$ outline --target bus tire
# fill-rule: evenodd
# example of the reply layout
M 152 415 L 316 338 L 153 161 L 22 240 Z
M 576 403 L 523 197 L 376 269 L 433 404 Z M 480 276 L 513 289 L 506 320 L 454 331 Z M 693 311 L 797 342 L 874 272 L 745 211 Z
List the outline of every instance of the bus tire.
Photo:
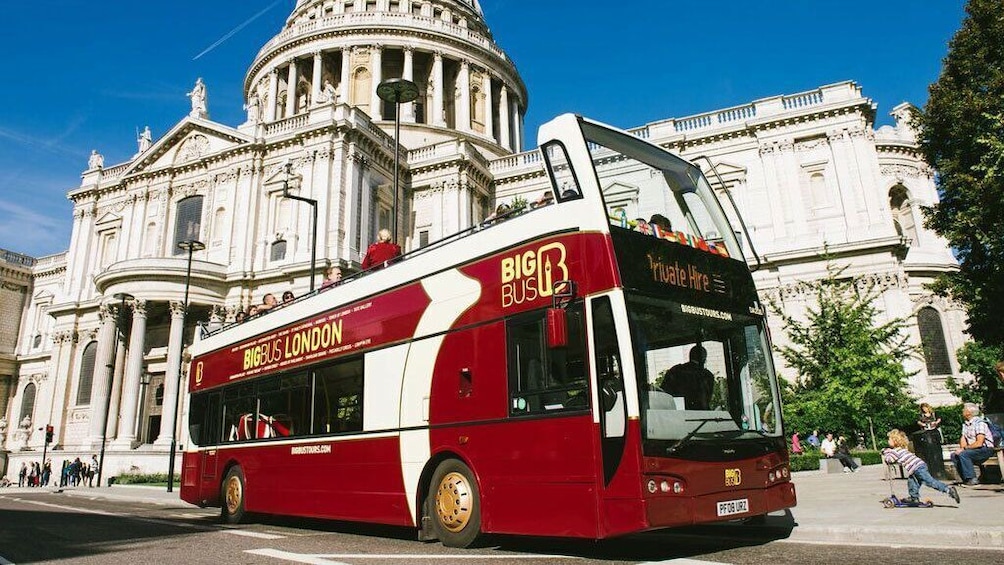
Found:
M 245 508 L 245 480 L 243 472 L 239 465 L 235 465 L 229 469 L 221 486 L 221 514 L 223 522 L 227 524 L 237 524 L 241 523 L 246 519 L 247 515 Z
M 478 486 L 470 469 L 462 462 L 455 459 L 449 459 L 440 463 L 433 475 L 429 493 L 431 518 L 436 535 L 443 545 L 448 547 L 465 548 L 472 546 L 481 534 L 481 504 Z

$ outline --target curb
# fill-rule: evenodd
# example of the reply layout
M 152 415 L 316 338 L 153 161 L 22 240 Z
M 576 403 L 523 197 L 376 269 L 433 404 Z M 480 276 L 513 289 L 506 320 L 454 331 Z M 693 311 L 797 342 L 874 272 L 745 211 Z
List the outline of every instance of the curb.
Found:
M 901 545 L 913 547 L 971 547 L 979 549 L 993 549 L 1004 550 L 1004 528 L 982 528 L 978 530 L 958 529 L 947 529 L 933 525 L 928 528 L 842 526 L 796 526 L 786 541 L 793 543 L 849 543 L 867 545 Z M 928 544 L 924 540 L 936 540 L 938 543 Z

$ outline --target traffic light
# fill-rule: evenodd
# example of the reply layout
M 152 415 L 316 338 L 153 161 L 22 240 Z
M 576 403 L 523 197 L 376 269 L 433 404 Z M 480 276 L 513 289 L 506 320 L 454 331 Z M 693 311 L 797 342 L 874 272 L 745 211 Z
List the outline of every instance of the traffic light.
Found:
M 53 438 L 54 429 L 52 425 L 46 425 L 45 430 L 45 443 L 48 444 L 52 442 Z

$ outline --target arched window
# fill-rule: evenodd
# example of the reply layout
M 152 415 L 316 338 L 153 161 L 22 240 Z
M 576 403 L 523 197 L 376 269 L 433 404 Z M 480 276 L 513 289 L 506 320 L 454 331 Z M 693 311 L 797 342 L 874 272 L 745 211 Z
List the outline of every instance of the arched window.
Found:
M 96 354 L 97 342 L 90 342 L 85 348 L 81 360 L 80 376 L 78 386 L 76 403 L 78 406 L 89 405 L 93 381 L 94 372 L 96 360 Z
M 952 371 L 948 349 L 945 339 L 940 314 L 933 307 L 924 307 L 917 314 L 917 319 L 928 375 L 951 375 Z
M 272 243 L 271 247 L 270 260 L 273 261 L 280 261 L 285 259 L 287 246 L 287 241 L 279 239 Z
M 107 235 L 104 239 L 102 247 L 100 263 L 102 267 L 106 267 L 114 262 L 117 251 L 117 236 L 113 233 Z
M 226 220 L 226 209 L 220 206 L 215 213 L 213 227 L 212 226 L 214 240 L 222 240 L 225 236 L 227 231 Z
M 29 383 L 24 388 L 20 414 L 18 421 L 19 424 L 26 416 L 31 417 L 33 421 L 33 411 L 36 394 L 36 385 L 33 383 Z
M 918 236 L 909 193 L 907 189 L 901 185 L 896 185 L 889 191 L 889 199 L 894 225 L 898 234 L 910 239 L 916 245 Z
M 173 255 L 178 255 L 185 254 L 186 251 L 178 247 L 178 243 L 186 241 L 199 240 L 201 229 L 201 222 L 203 202 L 203 196 L 192 196 L 179 201 L 177 205 L 177 209 Z
M 157 246 L 157 228 L 156 223 L 150 221 L 147 225 L 144 237 L 144 256 L 149 257 L 153 256 L 156 252 Z
M 287 198 L 280 198 L 277 199 L 276 206 L 275 222 L 273 231 L 278 232 L 282 232 L 290 229 L 291 225 L 291 200 Z

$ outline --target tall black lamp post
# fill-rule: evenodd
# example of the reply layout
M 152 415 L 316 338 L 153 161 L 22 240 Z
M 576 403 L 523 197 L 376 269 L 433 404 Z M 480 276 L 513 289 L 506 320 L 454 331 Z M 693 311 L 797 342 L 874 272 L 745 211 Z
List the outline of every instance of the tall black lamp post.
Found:
M 189 302 L 189 290 L 193 253 L 205 249 L 205 244 L 196 240 L 188 240 L 177 243 L 179 248 L 185 250 L 188 254 L 184 290 L 184 296 L 182 316 L 182 339 L 178 354 L 181 356 L 185 347 L 184 326 L 187 317 Z M 173 492 L 173 481 L 177 443 L 177 427 L 180 399 L 182 394 L 181 385 L 181 359 L 178 359 L 178 366 L 177 383 L 173 413 L 172 436 L 168 472 L 168 481 L 167 492 Z
M 283 184 L 283 197 L 293 200 L 304 202 L 310 205 L 312 209 L 312 225 L 311 248 L 310 278 L 309 291 L 313 293 L 315 286 L 316 254 L 317 244 L 318 204 L 317 199 L 312 199 L 294 195 L 289 193 L 289 181 L 292 174 L 292 163 L 287 159 L 283 164 L 284 175 Z
M 116 357 L 118 348 L 119 341 L 122 337 L 123 315 L 124 317 L 125 304 L 127 300 L 133 300 L 135 296 L 125 293 L 116 293 L 112 297 L 120 301 L 119 309 L 116 315 L 115 330 L 115 340 L 113 340 L 113 347 L 112 360 L 107 366 L 110 376 L 109 389 L 106 399 L 104 413 L 105 413 L 101 437 L 101 444 L 99 457 L 97 477 L 98 485 L 100 488 L 104 469 L 104 460 L 110 405 L 115 374 Z
M 377 96 L 387 102 L 393 103 L 395 108 L 395 131 L 394 140 L 395 148 L 394 171 L 392 232 L 394 243 L 398 243 L 398 227 L 399 171 L 400 123 L 400 104 L 414 101 L 418 98 L 419 92 L 417 85 L 412 81 L 401 78 L 394 78 L 381 82 L 377 87 Z

